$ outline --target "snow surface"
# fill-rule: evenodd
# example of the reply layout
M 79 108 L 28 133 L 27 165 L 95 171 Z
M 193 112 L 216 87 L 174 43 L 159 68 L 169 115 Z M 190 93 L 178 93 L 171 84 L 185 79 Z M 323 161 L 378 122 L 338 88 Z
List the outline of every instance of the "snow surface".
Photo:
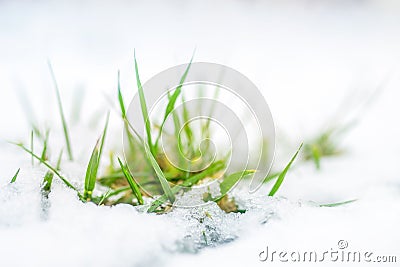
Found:
M 259 253 L 267 248 L 291 251 L 322 251 L 336 249 L 339 240 L 346 240 L 351 251 L 372 251 L 376 255 L 395 255 L 400 262 L 400 212 L 399 141 L 400 129 L 398 121 L 400 76 L 398 68 L 400 57 L 400 6 L 397 1 L 285 1 L 277 2 L 267 1 L 202 3 L 173 1 L 168 3 L 125 1 L 111 2 L 27 2 L 1 1 L 0 6 L 0 136 L 3 140 L 0 145 L 0 266 L 233 266 L 274 265 L 278 262 L 260 262 Z M 268 185 L 252 196 L 239 189 L 234 192 L 239 203 L 250 211 L 243 214 L 226 214 L 213 205 L 192 209 L 177 209 L 164 216 L 143 213 L 130 206 L 102 207 L 81 203 L 73 192 L 56 181 L 48 200 L 40 197 L 40 182 L 46 170 L 41 166 L 31 167 L 29 156 L 5 141 L 29 141 L 30 129 L 17 94 L 24 95 L 33 111 L 27 111 L 38 123 L 51 127 L 51 152 L 54 159 L 64 143 L 46 60 L 51 59 L 62 93 L 66 112 L 72 126 L 71 136 L 77 161 L 62 163 L 62 172 L 77 185 L 81 185 L 90 151 L 101 129 L 107 109 L 115 110 L 106 99 L 116 99 L 116 73 L 120 68 L 122 86 L 127 99 L 133 95 L 135 86 L 132 64 L 133 48 L 136 48 L 143 81 L 167 67 L 187 62 L 196 45 L 196 60 L 226 64 L 244 73 L 260 88 L 271 108 L 277 128 L 277 168 L 287 161 L 300 142 L 316 134 L 333 123 L 357 119 L 356 126 L 343 138 L 341 146 L 349 152 L 341 157 L 323 160 L 321 171 L 317 172 L 311 164 L 298 165 L 288 176 L 276 198 L 267 198 Z M 122 135 L 117 113 L 113 111 L 106 150 L 121 148 Z M 77 91 L 85 103 L 79 123 L 75 122 L 72 112 Z M 329 203 L 356 198 L 360 200 L 349 205 L 335 208 L 318 208 L 314 203 Z M 20 166 L 21 171 L 15 184 L 7 184 Z M 340 262 L 325 262 L 314 265 L 327 266 L 341 266 Z M 367 266 L 398 266 L 390 263 L 368 263 Z M 372 94 L 379 85 L 384 87 L 378 94 Z

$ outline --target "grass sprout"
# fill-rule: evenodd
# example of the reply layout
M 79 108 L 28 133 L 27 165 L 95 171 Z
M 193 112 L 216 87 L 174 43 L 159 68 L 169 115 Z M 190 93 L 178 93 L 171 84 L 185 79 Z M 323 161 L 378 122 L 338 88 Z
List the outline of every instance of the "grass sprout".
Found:
M 315 137 L 310 139 L 309 141 L 305 142 L 303 152 L 303 159 L 306 161 L 313 161 L 316 168 L 318 171 L 321 167 L 321 162 L 322 158 L 342 155 L 345 151 L 339 147 L 339 140 L 342 135 L 351 129 L 355 125 L 354 121 L 350 121 L 350 122 L 343 125 L 338 125 L 329 128 L 323 131 Z
M 47 198 L 51 190 L 52 183 L 54 175 L 54 172 L 50 171 L 47 171 L 43 179 L 42 186 L 42 192 L 43 196 Z M 56 170 L 59 171 L 60 169 L 61 162 L 63 151 L 61 150 L 57 161 Z
M 83 197 L 86 201 L 90 201 L 92 198 L 92 194 L 96 183 L 98 170 L 100 165 L 100 161 L 103 149 L 106 134 L 109 120 L 109 114 L 108 112 L 106 122 L 101 138 L 99 138 L 93 150 L 86 170 L 85 183 Z

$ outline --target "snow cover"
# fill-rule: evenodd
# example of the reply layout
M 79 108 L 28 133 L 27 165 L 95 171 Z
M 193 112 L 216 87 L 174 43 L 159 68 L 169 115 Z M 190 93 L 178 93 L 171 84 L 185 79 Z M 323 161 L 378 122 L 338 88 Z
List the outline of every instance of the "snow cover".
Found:
M 143 3 L 120 1 L 116 3 L 99 2 L 50 2 L 30 3 L 3 1 L 0 5 L 0 123 L 1 150 L 0 157 L 0 266 L 232 266 L 275 265 L 279 262 L 260 262 L 259 255 L 267 249 L 281 251 L 337 251 L 339 239 L 348 242 L 348 251 L 370 251 L 377 255 L 395 255 L 399 263 L 400 225 L 399 135 L 398 106 L 400 78 L 397 66 L 400 58 L 400 5 L 395 1 L 311 1 L 258 2 L 226 1 L 206 7 L 197 3 Z M 300 142 L 316 134 L 331 124 L 358 118 L 355 126 L 342 140 L 341 145 L 348 153 L 341 157 L 322 160 L 322 171 L 316 171 L 311 164 L 298 165 L 288 176 L 276 198 L 267 198 L 268 184 L 253 195 L 237 188 L 234 195 L 239 204 L 249 211 L 243 214 L 225 214 L 215 204 L 191 209 L 177 209 L 166 215 L 145 214 L 128 205 L 107 207 L 81 203 L 73 192 L 56 180 L 48 200 L 40 197 L 40 182 L 46 170 L 41 166 L 31 167 L 29 156 L 5 141 L 28 141 L 30 131 L 17 96 L 21 90 L 34 108 L 36 120 L 52 129 L 50 148 L 54 157 L 63 145 L 63 138 L 46 63 L 47 58 L 51 59 L 61 88 L 68 117 L 72 119 L 74 93 L 86 87 L 83 114 L 79 124 L 73 121 L 71 134 L 77 163 L 62 163 L 62 172 L 75 183 L 81 185 L 90 150 L 100 132 L 106 109 L 113 109 L 105 98 L 116 99 L 116 71 L 121 68 L 122 86 L 127 98 L 133 96 L 132 51 L 135 46 L 139 58 L 143 80 L 166 68 L 188 60 L 197 45 L 196 60 L 216 62 L 236 68 L 257 84 L 269 103 L 277 126 L 277 168 L 288 160 Z M 120 149 L 122 138 L 117 113 L 112 113 L 106 149 Z M 331 203 L 356 198 L 358 202 L 335 208 L 319 208 L 315 203 Z M 7 183 L 20 166 L 21 171 L 15 184 Z M 368 263 L 367 266 L 397 266 L 396 263 Z M 340 266 L 340 262 L 325 261 L 319 266 Z M 365 104 L 376 88 L 383 85 L 383 89 Z

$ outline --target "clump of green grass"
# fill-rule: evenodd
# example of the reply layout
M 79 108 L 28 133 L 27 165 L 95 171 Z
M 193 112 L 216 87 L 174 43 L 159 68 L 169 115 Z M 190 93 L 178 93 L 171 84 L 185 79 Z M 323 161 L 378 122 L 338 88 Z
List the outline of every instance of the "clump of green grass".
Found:
M 194 148 L 194 130 L 187 125 L 183 126 L 180 120 L 187 121 L 189 117 L 189 110 L 183 105 L 183 114 L 177 114 L 175 107 L 180 99 L 184 104 L 184 97 L 182 89 L 190 69 L 193 57 L 182 75 L 179 84 L 174 91 L 168 93 L 168 102 L 159 127 L 150 121 L 144 92 L 140 78 L 136 54 L 133 60 L 141 111 L 145 127 L 146 136 L 142 137 L 137 133 L 127 119 L 127 111 L 120 83 L 120 75 L 118 71 L 117 97 L 126 137 L 128 141 L 128 148 L 125 152 L 126 159 L 122 161 L 113 151 L 109 153 L 110 163 L 103 175 L 99 175 L 100 166 L 109 120 L 109 113 L 101 135 L 97 140 L 87 164 L 83 186 L 73 185 L 60 171 L 62 151 L 55 167 L 49 162 L 48 149 L 49 131 L 39 135 L 43 141 L 43 149 L 40 156 L 33 151 L 33 141 L 34 131 L 31 132 L 31 142 L 30 149 L 21 144 L 16 144 L 35 159 L 49 169 L 42 181 L 42 192 L 45 197 L 50 193 L 54 175 L 69 188 L 75 191 L 79 199 L 84 202 L 92 202 L 98 205 L 115 205 L 121 203 L 127 203 L 133 205 L 148 205 L 147 212 L 168 212 L 173 205 L 177 195 L 208 179 L 223 178 L 219 185 L 221 195 L 215 198 L 210 195 L 204 195 L 203 200 L 216 202 L 223 211 L 230 212 L 244 212 L 227 195 L 240 179 L 249 176 L 258 170 L 247 169 L 232 173 L 225 172 L 227 162 L 225 158 L 218 159 L 201 171 L 191 171 L 190 168 L 180 169 L 173 166 L 161 151 L 159 141 L 163 133 L 163 127 L 167 119 L 171 115 L 174 123 L 173 146 L 177 148 L 179 160 L 183 161 L 187 155 L 183 155 L 181 151 L 186 151 L 191 158 L 198 157 Z M 312 158 L 317 162 L 323 156 L 338 153 L 330 143 L 329 135 L 325 135 L 313 142 L 305 144 L 304 151 L 306 160 Z M 50 62 L 49 67 L 55 88 L 60 118 L 63 129 L 68 159 L 73 160 L 72 150 L 69 132 L 62 105 L 60 93 Z M 288 172 L 299 153 L 303 145 L 301 145 L 283 170 L 266 176 L 264 183 L 276 180 L 267 196 L 274 196 L 281 186 Z M 210 133 L 210 125 L 208 120 L 201 128 L 202 133 L 209 137 Z M 180 136 L 180 128 L 186 136 L 187 141 L 183 143 Z M 98 194 L 94 194 L 96 184 L 103 185 Z M 214 95 L 218 95 L 218 86 Z M 18 171 L 12 181 L 16 179 Z M 151 187 L 151 193 L 147 189 Z M 152 194 L 159 196 L 154 198 Z M 146 190 L 142 187 L 146 185 Z M 135 172 L 131 172 L 133 168 Z
M 321 168 L 321 162 L 322 158 L 327 157 L 331 157 L 340 155 L 345 152 L 339 148 L 338 137 L 343 131 L 347 129 L 347 127 L 333 127 L 326 130 L 314 138 L 306 142 L 304 146 L 303 156 L 305 161 L 313 161 L 317 170 Z

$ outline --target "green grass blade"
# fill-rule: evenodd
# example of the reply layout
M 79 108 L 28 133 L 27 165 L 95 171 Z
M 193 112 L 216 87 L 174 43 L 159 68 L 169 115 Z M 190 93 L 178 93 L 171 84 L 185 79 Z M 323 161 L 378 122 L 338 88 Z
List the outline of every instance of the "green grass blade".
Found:
M 320 152 L 318 148 L 314 146 L 313 145 L 311 149 L 312 151 L 312 156 L 317 170 L 318 169 L 319 171 L 320 167 L 320 163 L 321 157 Z
M 57 162 L 56 169 L 59 170 L 60 170 L 61 163 L 62 159 L 63 151 L 62 148 L 59 154 L 59 156 Z
M 146 148 L 146 153 L 154 170 L 160 182 L 162 188 L 164 192 L 168 198 L 171 203 L 172 203 L 175 201 L 175 197 L 167 180 L 165 176 L 157 162 L 153 155 Z
M 31 143 L 30 147 L 31 151 L 34 151 L 34 142 L 33 140 L 34 136 L 34 132 L 32 129 L 30 137 L 30 145 Z M 32 155 L 31 160 L 31 165 L 34 166 L 34 158 Z
M 20 168 L 19 168 L 11 180 L 10 183 L 14 183 L 15 182 L 20 171 Z
M 13 143 L 23 149 L 26 152 L 32 156 L 47 167 L 47 168 L 55 173 L 61 180 L 66 186 L 76 191 L 79 197 L 82 198 L 82 196 L 78 190 L 64 177 L 57 171 L 57 169 L 52 166 L 46 161 L 44 161 L 37 155 L 21 144 Z
M 108 198 L 110 193 L 111 193 L 111 189 L 108 189 L 108 190 L 101 198 L 98 204 L 97 205 L 99 206 Z
M 106 121 L 103 131 L 101 139 L 100 149 L 99 153 L 99 157 L 101 157 L 103 150 L 105 139 L 107 132 L 109 122 L 109 118 L 110 114 L 109 111 L 107 114 Z
M 153 202 L 147 211 L 149 213 L 155 212 L 159 206 L 160 207 L 163 204 L 168 200 L 168 197 L 166 195 L 162 195 Z
M 118 70 L 118 101 L 120 106 L 121 116 L 122 119 L 124 123 L 124 131 L 125 131 L 131 151 L 134 151 L 135 145 L 135 141 L 134 137 L 130 131 L 130 125 L 127 119 L 126 114 L 126 110 L 120 85 L 120 73 Z
M 51 190 L 52 181 L 53 181 L 54 174 L 51 170 L 47 171 L 43 179 L 42 186 L 42 194 L 46 197 L 48 196 Z M 60 168 L 62 156 L 63 151 L 61 149 L 57 162 L 56 169 L 59 170 L 60 170 Z
M 187 124 L 185 124 L 183 129 L 187 138 L 188 149 L 191 156 L 192 157 L 195 152 L 193 146 L 194 145 L 193 141 L 193 137 L 194 135 L 192 130 L 188 123 L 190 119 L 189 112 L 185 102 L 184 94 L 182 92 L 182 96 L 183 116 L 183 121 Z
M 48 65 L 53 82 L 57 98 L 58 105 L 64 134 L 69 160 L 73 160 L 73 156 L 72 151 L 70 138 L 68 129 L 63 109 L 60 93 L 53 69 L 51 64 L 48 60 Z
M 320 204 L 319 207 L 335 207 L 348 204 L 353 202 L 357 201 L 357 199 L 354 199 L 345 201 L 341 202 L 333 203 L 324 204 Z
M 99 170 L 100 161 L 102 153 L 109 120 L 109 112 L 107 115 L 106 123 L 102 134 L 101 139 L 98 140 L 92 152 L 86 171 L 85 179 L 84 194 L 84 198 L 87 202 L 91 200 L 93 191 L 95 187 L 97 176 L 98 168 Z
M 43 143 L 43 147 L 41 155 L 42 160 L 46 161 L 47 159 L 47 151 L 48 143 L 49 135 L 49 131 L 46 131 L 45 137 Z
M 221 196 L 217 197 L 219 198 L 214 199 L 215 202 L 218 201 L 226 195 L 239 181 L 239 180 L 245 176 L 252 174 L 256 171 L 254 170 L 244 170 L 246 171 L 242 171 L 231 174 L 224 178 L 224 179 L 220 184 L 220 190 Z
M 49 194 L 51 190 L 52 181 L 53 181 L 54 174 L 51 170 L 47 171 L 43 179 L 42 186 L 42 192 L 45 197 L 47 197 Z M 61 161 L 62 157 L 63 150 L 61 150 L 57 161 L 56 170 L 60 170 Z
M 145 146 L 146 144 L 142 137 L 139 134 L 133 127 L 129 121 L 125 118 L 123 119 L 128 138 L 129 144 L 130 145 L 132 149 L 134 145 L 135 144 L 139 145 L 139 149 L 141 150 L 142 154 L 146 154 Z M 152 168 L 152 165 L 148 157 L 144 157 L 149 168 Z M 138 139 L 136 141 L 134 138 L 134 136 Z M 130 132 L 131 130 L 132 132 L 132 133 Z
M 127 167 L 123 164 L 119 158 L 118 157 L 118 161 L 126 179 L 132 191 L 132 192 L 136 197 L 140 205 L 143 205 L 144 202 L 139 187 L 133 178 L 130 172 Z
M 297 151 L 291 159 L 290 161 L 284 169 L 279 175 L 277 180 L 268 195 L 270 196 L 274 196 L 275 194 L 279 189 L 287 173 L 291 166 L 298 154 L 303 145 L 304 144 L 301 144 L 298 149 Z
M 186 179 L 181 185 L 183 187 L 190 187 L 194 185 L 200 181 L 201 180 L 218 172 L 219 171 L 223 170 L 225 167 L 225 162 L 221 161 L 217 161 L 213 163 L 212 163 L 209 167 L 200 173 L 194 175 Z
M 124 122 L 124 130 L 126 134 L 126 136 L 128 140 L 129 147 L 132 152 L 134 151 L 135 147 L 136 139 L 135 141 L 134 137 L 130 131 L 130 128 L 133 129 L 133 127 L 130 127 L 130 124 L 127 119 L 126 114 L 126 110 L 124 102 L 124 99 L 121 91 L 120 80 L 120 73 L 118 70 L 118 100 L 120 108 L 121 113 L 121 117 Z
M 44 194 L 45 192 L 47 196 L 50 192 L 51 190 L 52 180 L 53 182 L 54 173 L 50 171 L 47 171 L 43 179 L 42 186 L 42 190 Z
M 186 160 L 186 159 L 182 152 L 181 154 L 181 149 L 183 146 L 180 136 L 180 133 L 181 125 L 179 117 L 175 110 L 172 111 L 172 112 L 174 127 L 174 133 L 175 139 L 177 142 L 177 146 L 176 148 L 178 152 L 179 162 L 179 166 L 183 166 L 185 164 Z M 168 97 L 170 98 L 171 96 L 169 92 L 168 93 Z M 160 135 L 161 131 L 159 134 Z M 157 148 L 157 143 L 156 146 Z
M 126 111 L 121 90 L 120 81 L 120 73 L 118 70 L 118 100 L 120 105 L 121 113 L 122 118 L 126 118 Z
M 89 201 L 91 200 L 93 191 L 95 187 L 96 177 L 97 179 L 97 173 L 99 165 L 99 154 L 100 144 L 100 140 L 101 139 L 97 140 L 96 144 L 92 152 L 89 162 L 87 166 L 85 178 L 84 195 L 83 193 L 85 201 Z
M 129 186 L 123 186 L 125 187 L 121 187 L 113 191 L 109 192 L 103 201 L 104 201 L 110 198 L 111 197 L 119 194 L 126 191 L 131 190 L 131 187 Z
M 205 242 L 205 245 L 208 246 L 207 235 L 206 237 L 205 231 L 202 231 L 202 235 Z
M 155 147 L 157 147 L 162 131 L 164 125 L 170 113 L 174 110 L 175 104 L 178 98 L 181 93 L 181 90 L 186 79 L 188 73 L 190 69 L 194 55 L 194 52 L 189 63 L 185 71 L 180 80 L 180 83 L 177 87 L 174 92 L 169 98 L 169 99 L 160 128 L 155 144 Z
M 154 147 L 152 143 L 151 130 L 150 120 L 148 114 L 146 102 L 142 85 L 140 80 L 138 66 L 136 58 L 136 54 L 134 53 L 135 72 L 140 102 L 142 114 L 144 121 L 146 130 L 148 145 L 152 154 L 155 155 Z
M 191 66 L 194 55 L 194 53 L 185 71 L 180 80 L 180 82 L 168 102 L 164 116 L 164 122 L 165 120 L 174 108 L 177 99 L 181 93 L 181 90 L 185 81 Z
M 202 125 L 202 137 L 205 138 L 209 138 L 210 136 L 210 124 L 211 120 L 209 119 Z M 213 114 L 215 109 L 215 105 L 216 101 L 213 101 L 209 112 L 208 118 L 213 118 Z M 217 85 L 213 96 L 213 99 L 216 100 L 218 99 L 220 91 L 220 86 Z M 209 146 L 209 145 L 208 141 L 206 144 L 207 144 L 205 150 L 208 150 Z
M 267 174 L 269 175 L 264 179 L 263 183 L 267 183 L 274 179 L 275 178 L 277 178 L 280 174 L 280 172 L 276 172 L 278 173 Z

